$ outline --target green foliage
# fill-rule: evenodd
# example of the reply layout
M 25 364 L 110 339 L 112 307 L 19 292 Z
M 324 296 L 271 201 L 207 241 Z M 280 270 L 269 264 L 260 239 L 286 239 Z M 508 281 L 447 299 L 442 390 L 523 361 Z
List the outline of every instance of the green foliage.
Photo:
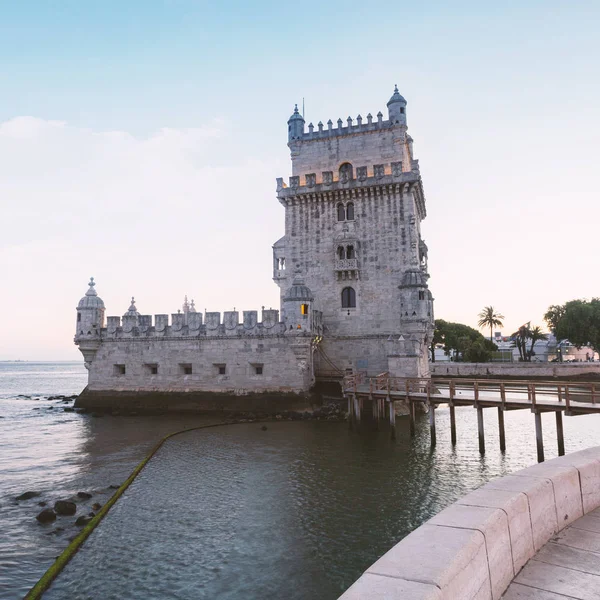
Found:
M 556 337 L 556 331 L 559 323 L 565 313 L 565 305 L 551 305 L 546 312 L 543 317 L 549 328 Z
M 574 345 L 579 348 L 583 346 L 589 346 L 597 352 L 600 352 L 600 298 L 593 298 L 589 301 L 585 300 L 573 300 L 568 302 L 562 306 L 563 312 L 559 320 L 557 321 L 555 334 L 557 338 L 562 340 L 567 339 Z
M 462 359 L 474 362 L 488 362 L 491 358 L 491 352 L 497 350 L 497 346 L 475 329 L 466 325 L 458 323 L 447 322 L 441 319 L 436 319 L 435 326 L 433 344 L 444 344 L 444 349 L 446 353 L 452 354 L 453 360 L 457 361 Z
M 502 321 L 505 317 L 501 314 L 496 312 L 493 306 L 488 306 L 483 309 L 479 314 L 479 318 L 478 325 L 481 328 L 490 328 L 490 341 L 493 341 L 493 327 L 503 327 L 503 321 Z

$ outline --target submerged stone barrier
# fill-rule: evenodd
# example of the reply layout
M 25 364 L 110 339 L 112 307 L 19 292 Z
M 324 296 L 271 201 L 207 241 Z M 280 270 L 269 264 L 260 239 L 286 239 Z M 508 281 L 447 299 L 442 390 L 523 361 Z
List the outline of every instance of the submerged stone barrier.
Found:
M 522 568 L 552 537 L 572 522 L 600 506 L 600 446 L 577 452 L 542 463 L 489 482 L 443 510 L 403 539 L 376 562 L 341 596 L 340 600 L 498 600 Z
M 167 440 L 177 435 L 191 431 L 233 424 L 233 420 L 192 427 L 171 433 L 160 440 L 142 461 L 137 465 L 128 478 L 116 491 L 110 499 L 81 531 L 60 555 L 36 584 L 25 596 L 24 600 L 39 600 L 48 589 L 55 578 L 59 575 L 89 536 L 100 523 L 110 509 L 128 488 L 150 460 Z

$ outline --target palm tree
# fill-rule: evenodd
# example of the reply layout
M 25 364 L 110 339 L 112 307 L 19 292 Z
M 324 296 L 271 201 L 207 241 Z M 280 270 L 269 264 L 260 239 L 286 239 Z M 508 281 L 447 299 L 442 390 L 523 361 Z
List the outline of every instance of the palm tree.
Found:
M 479 314 L 479 318 L 478 325 L 480 328 L 489 327 L 490 329 L 490 341 L 494 342 L 493 341 L 493 327 L 503 327 L 503 322 L 504 316 L 496 312 L 493 306 L 488 306 L 483 309 Z
M 519 329 L 510 336 L 514 344 L 518 349 L 521 361 L 528 361 L 529 356 L 526 345 L 527 341 L 531 337 L 531 333 L 530 322 L 529 322 L 519 327 Z
M 539 340 L 548 340 L 548 335 L 543 333 L 541 327 L 536 326 L 529 330 L 529 337 L 531 341 L 531 348 L 529 353 L 529 357 L 533 356 L 534 352 L 534 344 Z

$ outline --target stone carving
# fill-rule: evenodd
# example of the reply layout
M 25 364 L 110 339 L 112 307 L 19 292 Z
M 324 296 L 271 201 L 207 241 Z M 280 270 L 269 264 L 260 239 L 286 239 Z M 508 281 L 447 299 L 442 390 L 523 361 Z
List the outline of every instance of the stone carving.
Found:
M 333 181 L 333 172 L 331 171 L 324 171 L 322 174 L 323 184 L 328 186 L 332 185 Z
M 314 187 L 316 184 L 316 174 L 312 173 L 308 174 L 306 174 L 306 186 L 310 188 Z
M 378 165 L 374 165 L 373 170 L 374 168 L 374 175 L 376 179 L 380 179 L 384 177 L 385 175 L 385 169 L 384 165 L 380 164 L 376 164 Z
M 365 181 L 366 180 L 368 175 L 367 172 L 367 166 L 357 167 L 357 179 L 361 182 Z
M 295 189 L 299 187 L 299 183 L 300 177 L 298 176 L 291 176 L 289 179 L 290 183 L 290 187 L 293 189 Z
M 393 177 L 400 177 L 402 174 L 402 162 L 392 162 L 391 164 Z

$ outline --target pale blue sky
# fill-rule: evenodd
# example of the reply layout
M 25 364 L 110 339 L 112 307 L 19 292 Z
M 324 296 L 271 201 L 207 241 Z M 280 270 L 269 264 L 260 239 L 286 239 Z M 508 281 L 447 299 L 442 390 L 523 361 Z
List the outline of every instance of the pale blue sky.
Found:
M 599 2 L 396 2 L 377 6 L 354 2 L 251 2 L 210 3 L 187 1 L 4 2 L 0 1 L 0 271 L 2 315 L 13 315 L 0 338 L 0 358 L 78 358 L 71 341 L 76 303 L 93 273 L 110 314 L 123 314 L 133 293 L 143 313 L 175 312 L 185 292 L 209 310 L 251 309 L 277 304 L 277 288 L 271 281 L 271 244 L 283 234 L 283 211 L 275 197 L 275 177 L 290 174 L 285 124 L 294 104 L 305 97 L 307 122 L 382 112 L 396 82 L 408 102 L 408 122 L 425 185 L 429 215 L 422 228 L 430 249 L 431 287 L 436 299 L 436 316 L 475 325 L 478 310 L 491 303 L 506 315 L 506 334 L 528 319 L 539 325 L 546 306 L 573 298 L 600 295 L 597 242 L 600 84 L 598 78 L 600 15 Z

